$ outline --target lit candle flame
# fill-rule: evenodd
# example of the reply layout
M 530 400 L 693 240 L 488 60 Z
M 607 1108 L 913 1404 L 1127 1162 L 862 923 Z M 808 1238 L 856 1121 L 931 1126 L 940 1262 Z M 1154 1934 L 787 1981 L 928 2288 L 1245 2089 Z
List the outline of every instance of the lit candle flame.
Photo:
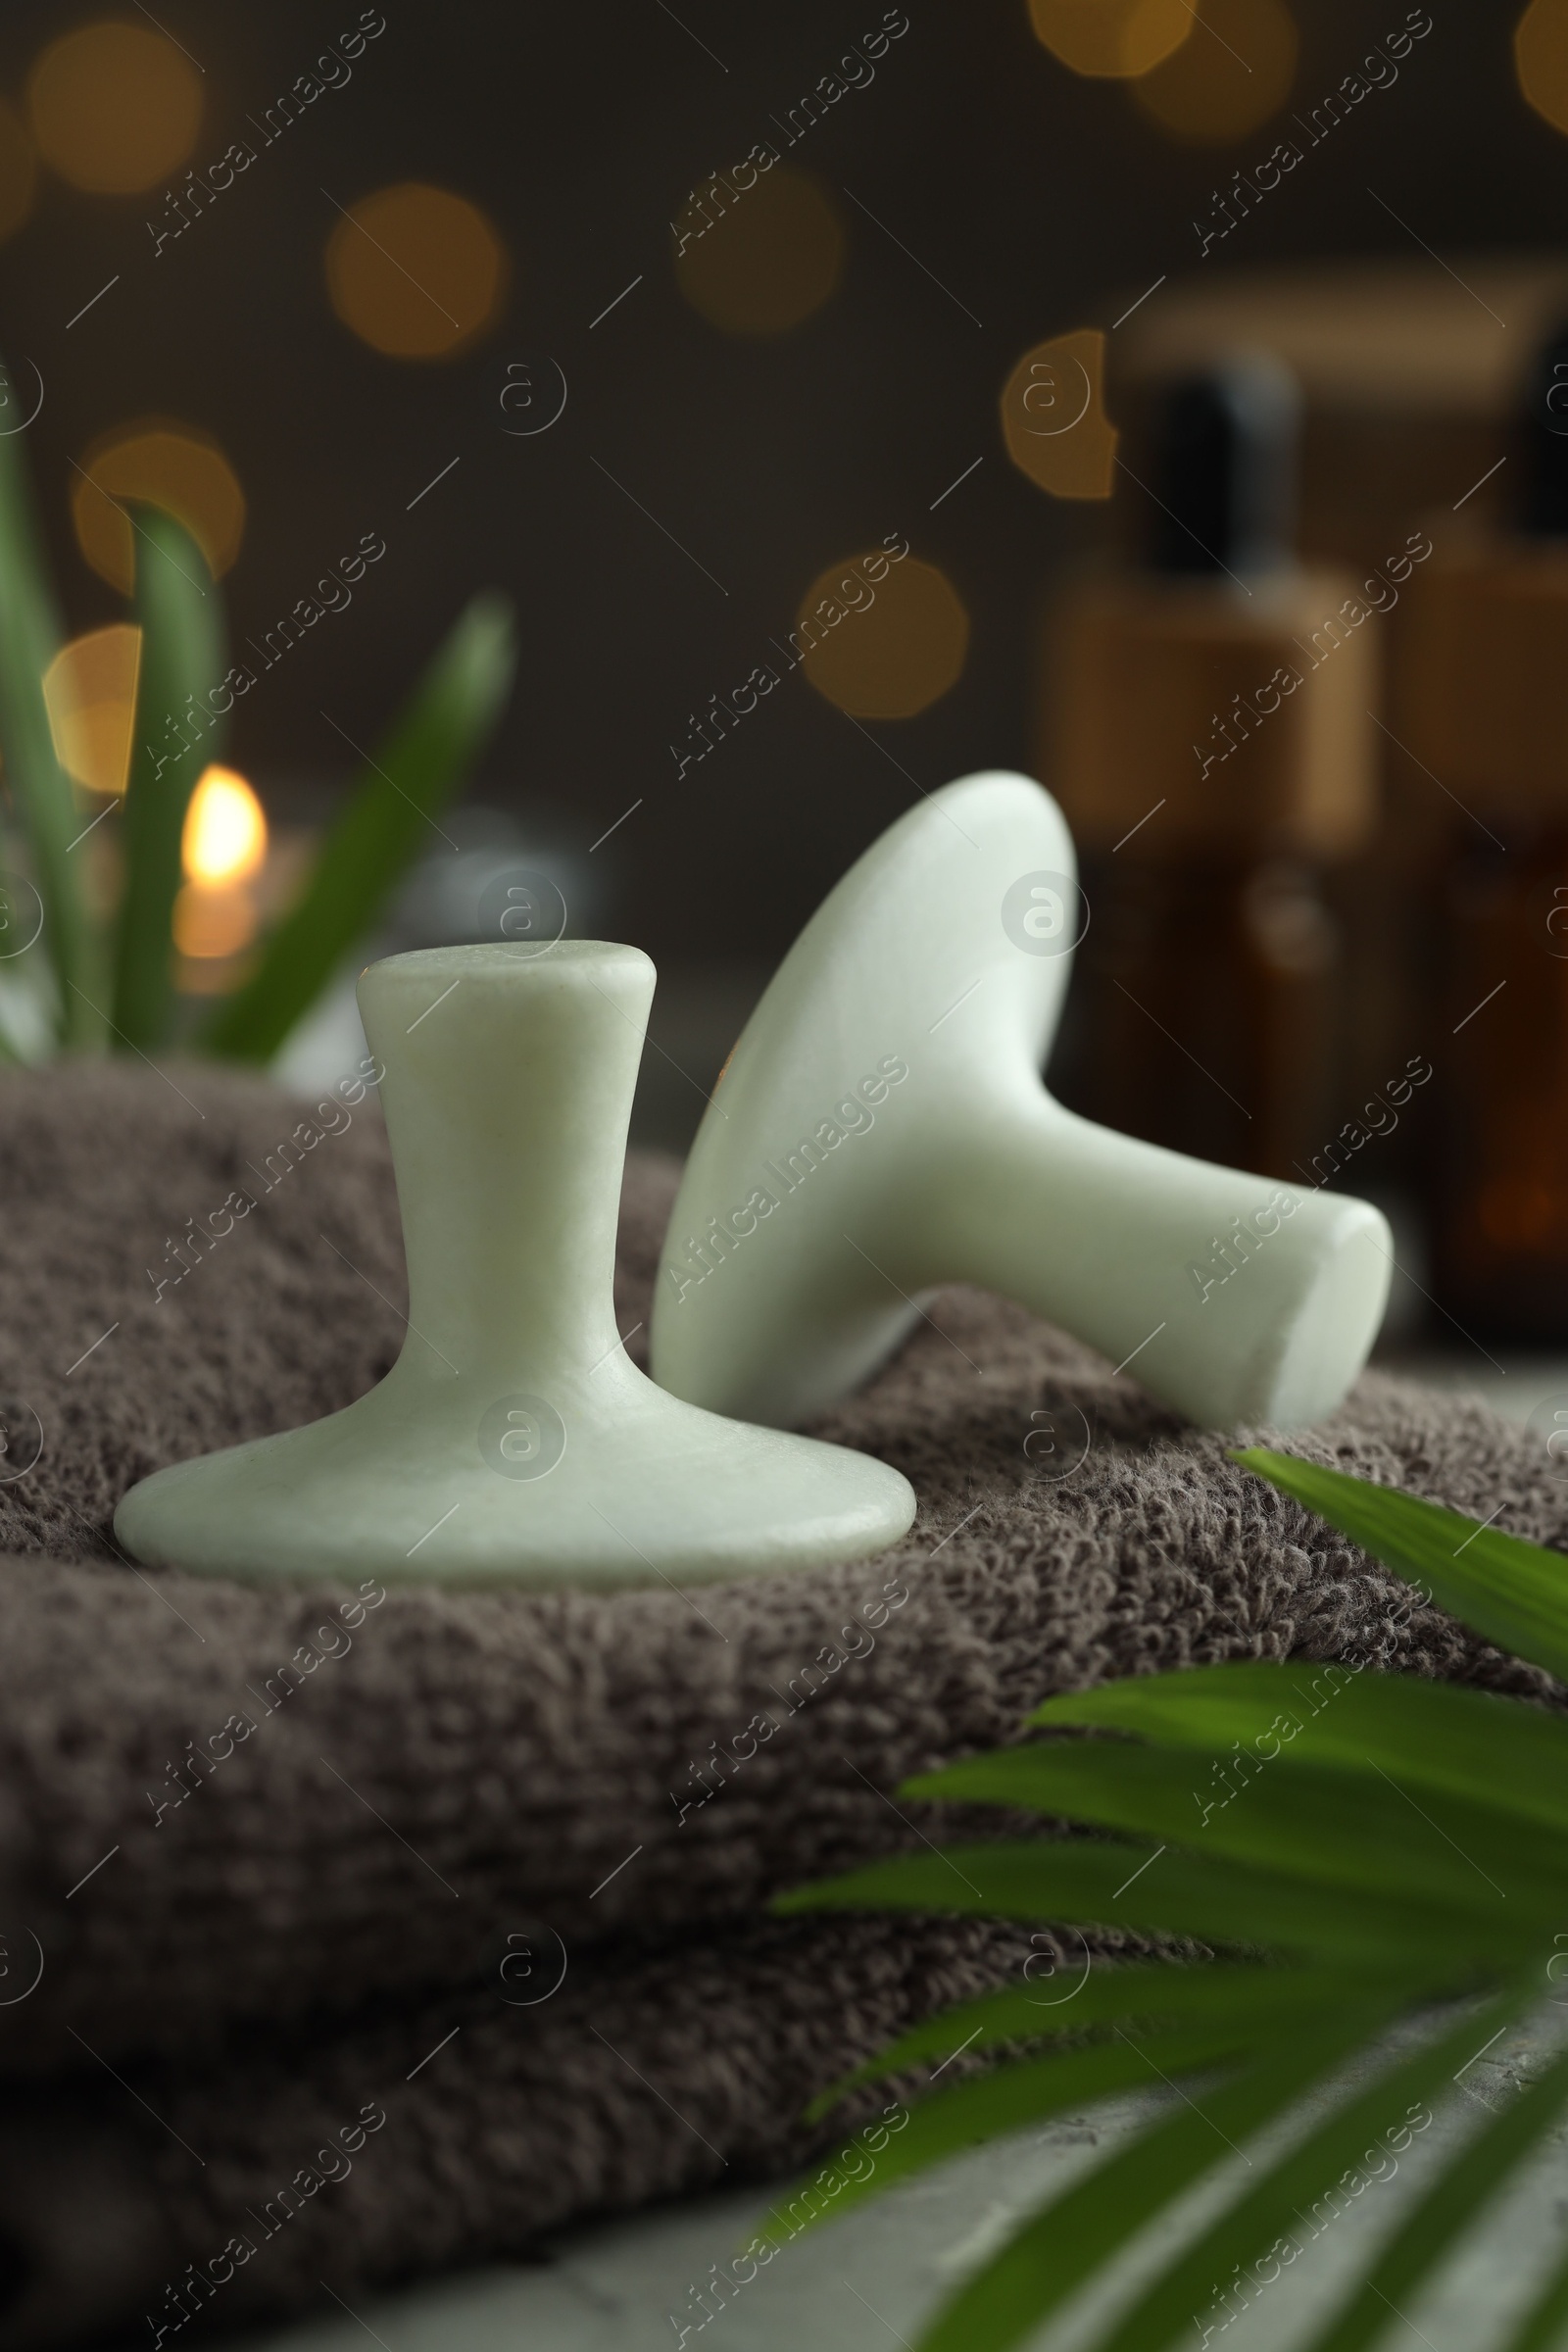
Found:
M 250 784 L 236 771 L 211 764 L 198 780 L 187 810 L 182 837 L 182 862 L 185 879 L 208 888 L 231 887 L 249 879 L 261 868 L 267 854 L 268 828 L 262 806 Z
M 227 958 L 248 948 L 258 928 L 258 912 L 248 884 L 264 865 L 269 833 L 262 806 L 248 782 L 233 770 L 211 764 L 199 778 L 187 809 L 182 838 L 183 884 L 173 907 L 174 946 L 188 958 Z

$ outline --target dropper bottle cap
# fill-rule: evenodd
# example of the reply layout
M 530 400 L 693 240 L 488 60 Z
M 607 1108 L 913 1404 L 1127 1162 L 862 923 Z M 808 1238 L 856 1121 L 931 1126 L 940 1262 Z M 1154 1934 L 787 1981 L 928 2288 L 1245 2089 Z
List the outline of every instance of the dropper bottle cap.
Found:
M 1150 556 L 1153 568 L 1165 573 L 1240 578 L 1280 571 L 1292 564 L 1301 403 L 1296 380 L 1281 363 L 1264 354 L 1239 353 L 1199 373 L 1175 380 L 1161 395 L 1154 430 L 1154 506 Z
M 1343 858 L 1366 837 L 1374 808 L 1377 631 L 1351 598 L 1358 583 L 1336 568 L 1299 563 L 1295 553 L 1296 486 L 1303 403 L 1295 375 L 1269 354 L 1236 349 L 1169 381 L 1158 394 L 1134 467 L 1145 560 L 1087 573 L 1063 595 L 1051 639 L 1042 763 L 1082 848 L 1113 856 L 1125 841 L 1120 867 L 1186 857 Z

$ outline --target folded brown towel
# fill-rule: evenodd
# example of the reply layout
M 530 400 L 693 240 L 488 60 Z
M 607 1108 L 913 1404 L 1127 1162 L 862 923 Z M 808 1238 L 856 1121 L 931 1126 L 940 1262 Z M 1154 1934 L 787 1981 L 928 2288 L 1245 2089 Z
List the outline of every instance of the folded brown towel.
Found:
M 902 1776 L 1008 1737 L 1042 1695 L 1104 1676 L 1260 1653 L 1379 1660 L 1529 1692 L 1545 1679 L 1471 1640 L 1092 1355 L 1001 1300 L 945 1293 L 894 1365 L 818 1431 L 895 1461 L 921 1497 L 911 1537 L 875 1562 L 693 1591 L 533 1598 L 337 1587 L 262 1592 L 130 1567 L 113 1552 L 109 1521 L 124 1487 L 161 1464 L 333 1410 L 379 1378 L 402 1341 L 403 1273 L 391 1171 L 372 1091 L 302 1105 L 265 1082 L 195 1064 L 155 1072 L 114 1064 L 0 1082 L 0 1624 L 7 1669 L 0 1754 L 0 2067 L 12 2078 L 0 2170 L 0 2346 L 55 2343 L 111 2322 L 194 2330 L 443 2262 L 517 2246 L 573 2216 L 791 2161 L 825 2141 L 797 2121 L 808 2092 L 905 2025 L 1023 1966 L 1029 1936 L 990 1923 L 765 1920 L 770 1890 L 976 1821 L 889 1799 Z M 1485 1408 L 1370 1375 L 1336 1420 L 1292 1449 L 1419 1491 L 1550 1544 L 1568 1541 L 1568 1496 Z M 634 1160 L 624 1200 L 617 1306 L 638 1354 L 673 1169 Z

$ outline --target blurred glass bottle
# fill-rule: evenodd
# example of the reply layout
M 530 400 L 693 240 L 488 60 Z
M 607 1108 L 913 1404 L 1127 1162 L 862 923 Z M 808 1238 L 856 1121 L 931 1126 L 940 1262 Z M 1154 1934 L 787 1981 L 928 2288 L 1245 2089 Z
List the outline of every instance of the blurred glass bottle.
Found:
M 1405 828 L 1426 872 L 1439 1145 L 1426 1160 L 1438 1301 L 1467 1326 L 1497 1336 L 1555 1343 L 1568 1339 L 1568 330 L 1560 330 L 1538 354 L 1523 392 L 1506 460 L 1513 491 L 1511 527 L 1449 525 L 1410 600 L 1396 671 L 1394 730 L 1418 766 L 1406 783 Z
M 1147 456 L 1151 532 L 1145 560 L 1078 579 L 1048 628 L 1041 768 L 1062 805 L 1080 849 L 1092 920 L 1078 958 L 1070 1061 L 1058 1080 L 1074 1106 L 1115 1127 L 1183 1151 L 1312 1183 L 1312 1160 L 1331 1131 L 1344 989 L 1340 934 L 1324 893 L 1327 874 L 1365 841 L 1374 813 L 1375 612 L 1337 569 L 1298 564 L 1292 550 L 1299 396 L 1290 372 L 1265 356 L 1240 355 L 1161 389 Z

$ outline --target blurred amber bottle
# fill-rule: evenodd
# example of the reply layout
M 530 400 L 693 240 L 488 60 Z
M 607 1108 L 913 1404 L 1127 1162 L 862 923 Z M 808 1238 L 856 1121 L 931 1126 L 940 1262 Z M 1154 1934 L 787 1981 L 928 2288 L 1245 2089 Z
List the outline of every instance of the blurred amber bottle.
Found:
M 1568 333 L 1541 352 L 1526 389 L 1509 457 L 1515 519 L 1512 529 L 1451 529 L 1411 599 L 1397 665 L 1394 724 L 1429 785 L 1418 817 L 1404 816 L 1427 877 L 1440 1145 L 1428 1162 L 1436 1297 L 1463 1324 L 1499 1336 L 1553 1343 L 1568 1339 Z
M 1152 538 L 1146 565 L 1109 569 L 1073 584 L 1049 625 L 1042 722 L 1042 766 L 1079 844 L 1092 921 L 1078 956 L 1074 1046 L 1063 1091 L 1087 1114 L 1156 1143 L 1281 1176 L 1316 1181 L 1311 1164 L 1331 1133 L 1344 981 L 1338 929 L 1324 895 L 1325 876 L 1364 841 L 1373 816 L 1377 659 L 1371 609 L 1338 570 L 1296 564 L 1291 534 L 1298 400 L 1293 380 L 1272 359 L 1242 357 L 1167 387 L 1158 408 L 1148 478 Z

